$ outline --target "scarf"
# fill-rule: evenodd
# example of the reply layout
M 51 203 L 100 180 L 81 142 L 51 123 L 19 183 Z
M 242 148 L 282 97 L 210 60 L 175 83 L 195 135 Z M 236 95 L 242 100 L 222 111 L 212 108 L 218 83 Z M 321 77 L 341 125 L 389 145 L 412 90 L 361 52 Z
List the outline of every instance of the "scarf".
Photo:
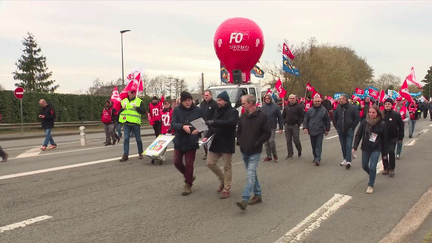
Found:
M 371 133 L 372 127 L 374 127 L 377 123 L 381 121 L 381 117 L 377 116 L 376 118 L 372 119 L 368 116 L 367 115 L 366 122 L 367 122 L 366 129 L 366 133 L 370 135 Z

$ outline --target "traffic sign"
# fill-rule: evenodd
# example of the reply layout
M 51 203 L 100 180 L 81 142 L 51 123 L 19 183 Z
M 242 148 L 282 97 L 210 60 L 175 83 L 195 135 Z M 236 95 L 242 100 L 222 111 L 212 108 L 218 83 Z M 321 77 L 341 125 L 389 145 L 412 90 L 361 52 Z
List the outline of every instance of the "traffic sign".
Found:
M 14 91 L 14 96 L 18 99 L 22 99 L 23 97 L 24 89 L 21 87 L 17 87 Z

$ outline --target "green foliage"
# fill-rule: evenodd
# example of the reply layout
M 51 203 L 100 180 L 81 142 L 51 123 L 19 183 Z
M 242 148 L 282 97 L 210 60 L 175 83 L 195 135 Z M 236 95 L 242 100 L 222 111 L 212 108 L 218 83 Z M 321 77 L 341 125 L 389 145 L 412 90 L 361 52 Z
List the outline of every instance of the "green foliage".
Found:
M 431 97 L 430 91 L 432 83 L 432 65 L 429 70 L 428 69 L 426 76 L 425 74 L 425 78 L 421 81 L 425 83 L 427 84 L 423 86 L 423 96 L 430 97 Z
M 83 121 L 96 121 L 100 120 L 105 100 L 110 98 L 110 96 L 79 95 L 67 94 L 50 94 L 30 92 L 25 92 L 24 96 L 22 100 L 23 104 L 23 111 L 24 123 L 35 123 L 40 122 L 38 116 L 40 108 L 39 103 L 39 99 L 45 99 L 47 102 L 52 104 L 56 113 L 56 121 L 60 122 Z M 13 91 L 4 91 L 0 91 L 0 113 L 2 116 L 2 123 L 21 123 L 21 118 L 20 101 L 14 97 Z M 148 109 L 148 105 L 151 101 L 151 97 L 147 96 L 143 97 L 139 97 L 143 100 L 147 111 Z M 146 116 L 143 115 L 143 122 L 146 122 Z
M 41 54 L 41 48 L 39 48 L 34 37 L 31 33 L 28 33 L 28 37 L 22 42 L 25 47 L 23 54 L 19 60 L 14 64 L 17 66 L 17 70 L 12 73 L 14 80 L 20 80 L 21 82 L 15 84 L 16 87 L 22 87 L 26 91 L 48 93 L 52 93 L 60 86 L 58 85 L 53 86 L 55 80 L 48 80 L 52 76 L 52 72 L 48 72 L 48 68 L 46 64 L 46 57 Z

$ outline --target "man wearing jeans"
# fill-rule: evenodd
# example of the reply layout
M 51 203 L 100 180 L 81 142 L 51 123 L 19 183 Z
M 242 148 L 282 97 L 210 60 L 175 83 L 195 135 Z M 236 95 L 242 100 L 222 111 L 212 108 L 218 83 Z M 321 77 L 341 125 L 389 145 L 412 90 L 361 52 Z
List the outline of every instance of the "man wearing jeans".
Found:
M 257 109 L 255 96 L 251 95 L 246 95 L 241 97 L 241 102 L 242 106 L 245 111 L 242 115 L 240 119 L 237 131 L 237 145 L 239 145 L 246 168 L 246 184 L 242 194 L 242 201 L 238 202 L 237 203 L 241 210 L 245 210 L 248 204 L 251 205 L 263 202 L 262 201 L 262 197 L 261 188 L 257 176 L 257 171 L 256 171 L 262 150 L 263 143 L 269 139 L 271 135 L 271 129 L 266 115 L 262 111 Z M 255 194 L 249 202 L 250 194 Z
M 144 104 L 141 99 L 136 97 L 136 89 L 132 89 L 128 91 L 128 96 L 120 102 L 122 107 L 119 113 L 119 122 L 123 124 L 124 128 L 125 137 L 124 138 L 124 150 L 122 158 L 118 161 L 123 162 L 128 161 L 129 147 L 129 141 L 132 132 L 135 136 L 136 140 L 138 149 L 139 159 L 143 159 L 143 148 L 140 131 L 141 119 L 141 115 L 146 113 L 144 106 Z
M 54 109 L 52 105 L 47 103 L 43 98 L 39 102 L 40 106 L 42 107 L 39 114 L 39 118 L 41 119 L 41 123 L 42 127 L 45 131 L 45 139 L 41 148 L 44 152 L 47 148 L 49 149 L 55 149 L 57 146 L 53 139 L 51 135 L 52 128 L 54 127 L 54 123 L 56 115 Z M 52 144 L 48 147 L 48 144 Z
M 305 133 L 310 135 L 310 139 L 314 158 L 313 162 L 317 166 L 319 166 L 321 161 L 323 135 L 328 135 L 330 128 L 330 119 L 326 108 L 321 105 L 322 99 L 320 93 L 315 93 L 313 101 L 313 108 L 309 109 L 305 116 L 303 127 Z
M 296 95 L 292 94 L 289 97 L 289 101 L 288 105 L 284 109 L 282 115 L 285 125 L 285 134 L 287 146 L 288 154 L 286 158 L 288 160 L 293 158 L 294 151 L 293 150 L 293 141 L 295 145 L 298 152 L 298 157 L 301 157 L 302 152 L 302 148 L 301 143 L 299 137 L 299 128 L 303 121 L 304 117 L 304 110 L 302 106 L 298 103 Z
M 360 118 L 356 107 L 348 103 L 348 96 L 345 94 L 341 94 L 339 100 L 339 104 L 333 114 L 333 122 L 338 134 L 342 150 L 343 160 L 340 164 L 340 166 L 346 166 L 346 170 L 351 167 L 352 155 L 352 146 L 354 134 L 355 129 L 360 120 Z

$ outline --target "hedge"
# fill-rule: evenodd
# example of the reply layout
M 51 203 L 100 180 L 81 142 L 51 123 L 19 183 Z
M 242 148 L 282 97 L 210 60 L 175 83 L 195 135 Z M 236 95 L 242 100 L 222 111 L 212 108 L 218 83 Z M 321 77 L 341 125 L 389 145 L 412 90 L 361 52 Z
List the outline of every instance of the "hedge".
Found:
M 61 122 L 84 121 L 96 121 L 100 120 L 105 100 L 109 99 L 109 96 L 82 95 L 66 94 L 51 94 L 41 93 L 25 92 L 22 100 L 23 106 L 23 113 L 24 123 L 35 123 L 40 122 L 38 115 L 40 110 L 39 101 L 41 99 L 45 99 L 48 103 L 52 104 L 56 113 L 56 121 Z M 20 101 L 14 97 L 13 91 L 4 90 L 0 92 L 0 113 L 2 117 L 2 123 L 21 123 L 21 118 Z M 148 105 L 151 101 L 151 97 L 145 96 L 147 97 L 140 97 L 144 102 L 146 109 L 148 109 Z M 143 122 L 147 120 L 145 115 Z

